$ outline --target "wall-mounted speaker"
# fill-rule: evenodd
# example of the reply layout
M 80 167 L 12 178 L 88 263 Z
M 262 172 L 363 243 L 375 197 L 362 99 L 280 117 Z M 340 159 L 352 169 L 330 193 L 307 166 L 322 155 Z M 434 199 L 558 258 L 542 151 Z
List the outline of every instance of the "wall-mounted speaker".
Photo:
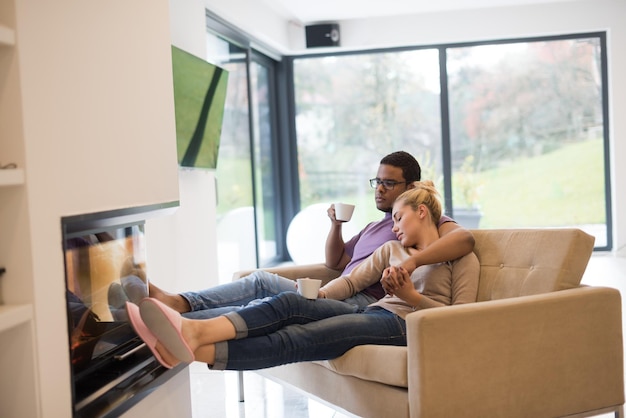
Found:
M 317 24 L 315 25 L 310 25 L 305 27 L 306 33 L 306 44 L 307 48 L 316 47 L 321 47 L 340 46 L 340 39 L 339 24 Z

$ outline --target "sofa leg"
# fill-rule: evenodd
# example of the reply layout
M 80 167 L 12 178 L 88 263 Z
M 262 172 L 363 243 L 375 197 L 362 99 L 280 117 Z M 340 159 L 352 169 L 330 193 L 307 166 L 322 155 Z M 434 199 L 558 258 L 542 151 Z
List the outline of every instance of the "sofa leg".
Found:
M 624 413 L 624 407 L 622 404 L 615 412 L 615 418 L 625 418 Z
M 237 371 L 238 385 L 238 390 L 239 402 L 243 402 L 245 401 L 244 396 L 244 380 L 243 371 Z M 617 411 L 616 413 L 616 418 L 617 416 Z

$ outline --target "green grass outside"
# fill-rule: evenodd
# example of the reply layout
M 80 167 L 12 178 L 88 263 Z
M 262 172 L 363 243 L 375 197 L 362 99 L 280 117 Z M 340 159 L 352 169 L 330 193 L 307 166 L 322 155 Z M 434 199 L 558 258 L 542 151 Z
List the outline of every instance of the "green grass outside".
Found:
M 556 151 L 532 158 L 526 158 L 514 161 L 502 167 L 481 173 L 478 177 L 478 182 L 481 186 L 480 200 L 483 217 L 480 224 L 481 228 L 545 226 L 560 226 L 605 223 L 604 165 L 602 140 L 598 139 L 568 145 Z
M 244 158 L 230 157 L 221 156 L 218 160 L 216 174 L 217 181 L 218 217 L 233 209 L 245 206 L 252 206 L 253 198 L 251 178 L 251 169 L 249 160 Z
M 478 175 L 476 184 L 480 189 L 480 207 L 483 214 L 480 224 L 481 228 L 568 226 L 586 224 L 602 224 L 606 222 L 605 211 L 603 140 L 596 139 L 565 146 L 558 150 L 532 158 L 524 158 L 505 164 L 501 167 L 483 172 Z M 381 213 L 375 208 L 373 190 L 371 194 L 360 196 L 346 196 L 344 201 L 356 204 L 353 222 L 363 225 L 371 221 L 380 219 Z
M 606 222 L 605 214 L 603 141 L 599 139 L 568 145 L 556 151 L 535 157 L 513 161 L 498 168 L 481 173 L 477 177 L 480 188 L 480 205 L 483 216 L 480 223 L 481 228 L 561 226 L 584 224 L 601 224 Z M 218 166 L 218 177 L 219 213 L 223 214 L 233 208 L 252 204 L 251 184 L 239 181 L 243 175 L 249 178 L 248 161 L 236 159 L 226 161 L 220 159 Z M 352 222 L 362 226 L 371 221 L 380 219 L 382 214 L 375 208 L 373 191 L 363 196 L 347 196 L 342 200 L 356 205 Z

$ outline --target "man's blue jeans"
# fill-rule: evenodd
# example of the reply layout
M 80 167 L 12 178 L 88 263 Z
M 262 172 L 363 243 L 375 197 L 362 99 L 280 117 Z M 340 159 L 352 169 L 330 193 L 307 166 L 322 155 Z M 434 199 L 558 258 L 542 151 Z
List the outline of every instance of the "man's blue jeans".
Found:
M 255 370 L 295 362 L 332 359 L 338 357 L 357 345 L 371 344 L 386 345 L 406 345 L 406 325 L 402 318 L 384 309 L 376 307 L 362 309 L 345 302 L 327 299 L 308 300 L 293 292 L 285 292 L 258 305 L 225 314 L 235 327 L 237 339 L 216 344 L 215 364 L 209 367 L 216 369 L 243 370 Z
M 232 282 L 196 292 L 186 292 L 181 294 L 188 302 L 192 311 L 182 315 L 187 318 L 198 319 L 209 319 L 233 311 L 241 309 L 247 305 L 255 305 L 266 299 L 287 291 L 296 292 L 296 282 L 292 280 L 261 270 L 257 270 L 244 278 Z M 374 297 L 362 293 L 358 294 L 344 301 L 356 306 L 364 307 L 376 301 Z

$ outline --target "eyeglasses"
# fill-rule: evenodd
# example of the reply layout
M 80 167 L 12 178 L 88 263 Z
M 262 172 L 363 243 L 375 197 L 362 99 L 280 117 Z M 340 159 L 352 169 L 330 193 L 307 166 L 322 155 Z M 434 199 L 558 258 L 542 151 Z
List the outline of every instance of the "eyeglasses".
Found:
M 374 178 L 369 180 L 371 188 L 376 188 L 382 184 L 385 189 L 388 190 L 393 190 L 396 185 L 399 184 L 405 184 L 410 183 L 405 181 L 401 182 L 393 180 L 382 180 L 378 178 Z

